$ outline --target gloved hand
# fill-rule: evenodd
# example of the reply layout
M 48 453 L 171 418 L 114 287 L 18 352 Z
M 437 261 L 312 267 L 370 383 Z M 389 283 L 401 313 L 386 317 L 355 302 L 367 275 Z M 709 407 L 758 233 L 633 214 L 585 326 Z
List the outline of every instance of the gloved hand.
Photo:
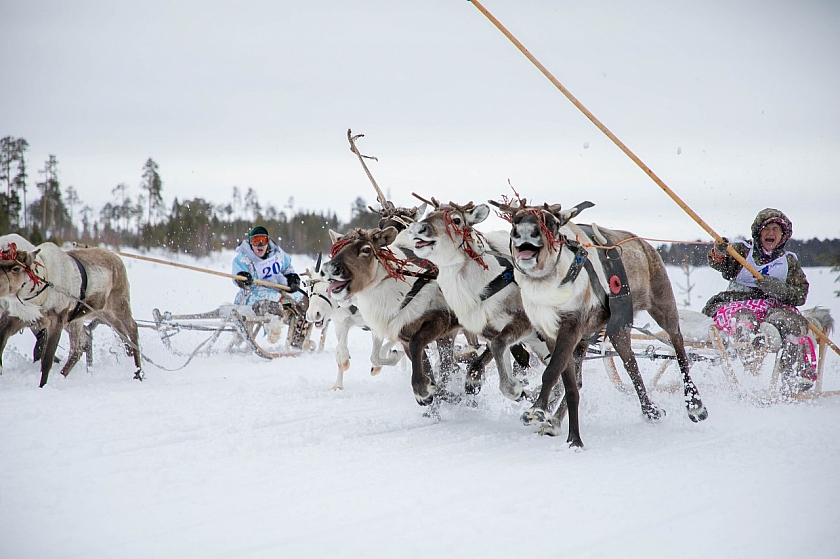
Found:
M 292 273 L 285 274 L 288 284 L 289 289 L 290 287 L 290 292 L 300 291 L 300 282 L 301 284 L 300 276 L 297 274 L 292 272 Z
M 241 271 L 236 274 L 239 276 L 245 277 L 245 280 L 235 280 L 238 287 L 245 289 L 253 285 L 253 277 L 249 272 L 245 271 Z
M 784 282 L 774 277 L 766 277 L 763 279 L 755 281 L 760 290 L 769 295 L 783 301 L 788 299 L 791 294 L 791 287 Z
M 726 237 L 722 237 L 722 243 L 715 243 L 712 248 L 709 254 L 710 259 L 715 262 L 722 262 L 727 254 L 727 249 L 729 242 Z

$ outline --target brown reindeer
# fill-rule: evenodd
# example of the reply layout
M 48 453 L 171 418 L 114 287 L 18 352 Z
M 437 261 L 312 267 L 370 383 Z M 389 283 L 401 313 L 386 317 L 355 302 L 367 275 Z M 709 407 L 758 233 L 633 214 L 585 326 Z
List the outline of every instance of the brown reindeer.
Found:
M 17 251 L 15 247 L 10 246 L 0 252 L 0 295 L 12 320 L 8 320 L 0 326 L 0 354 L 11 335 L 16 331 L 15 326 L 21 323 L 38 326 L 43 332 L 41 360 L 41 388 L 46 384 L 62 329 L 68 330 L 71 344 L 69 356 L 61 372 L 65 377 L 78 361 L 89 341 L 90 331 L 85 329 L 84 319 L 94 317 L 94 322 L 106 322 L 121 336 L 136 365 L 135 378 L 142 379 L 141 358 L 139 351 L 137 326 L 131 314 L 128 277 L 122 261 L 110 251 L 94 248 L 64 251 L 52 243 L 43 243 L 34 251 Z
M 661 257 L 651 245 L 628 232 L 601 228 L 594 225 L 585 230 L 569 220 L 593 204 L 586 202 L 564 213 L 559 205 L 527 206 L 525 199 L 517 199 L 515 203 L 491 201 L 511 224 L 510 241 L 516 265 L 515 278 L 520 286 L 524 308 L 530 319 L 552 346 L 552 356 L 544 372 L 541 391 L 532 408 L 523 414 L 523 421 L 528 424 L 546 421 L 551 389 L 562 377 L 569 418 L 568 444 L 582 448 L 578 415 L 579 395 L 576 375 L 590 338 L 606 327 L 608 335 L 631 378 L 645 415 L 653 420 L 662 414 L 649 399 L 631 346 L 630 329 L 633 314 L 645 309 L 668 335 L 673 345 L 682 375 L 686 407 L 691 421 L 703 421 L 708 415 L 691 378 L 672 287 Z M 619 260 L 626 272 L 625 278 L 613 267 L 607 275 L 596 245 L 614 246 L 621 243 L 620 248 L 609 251 L 608 257 Z M 564 406 L 560 406 L 554 419 L 544 432 L 557 435 Z
M 421 272 L 414 276 L 409 273 L 406 255 L 396 247 L 390 248 L 398 234 L 396 228 L 390 227 L 383 230 L 377 228 L 369 230 L 356 229 L 343 236 L 331 231 L 333 243 L 330 261 L 323 265 L 322 274 L 329 283 L 330 296 L 338 301 L 353 299 L 369 328 L 384 340 L 401 343 L 412 364 L 412 386 L 416 400 L 421 405 L 428 405 L 432 403 L 438 390 L 431 372 L 431 365 L 424 350 L 428 344 L 454 331 L 458 326 L 457 320 L 448 307 L 436 283 Z

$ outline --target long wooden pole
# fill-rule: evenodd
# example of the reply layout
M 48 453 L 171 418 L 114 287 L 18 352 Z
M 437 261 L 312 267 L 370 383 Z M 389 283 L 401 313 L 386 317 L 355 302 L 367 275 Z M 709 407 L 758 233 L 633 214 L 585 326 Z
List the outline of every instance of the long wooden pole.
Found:
M 219 276 L 241 281 L 246 281 L 246 277 L 193 266 L 150 257 L 131 254 L 113 250 L 114 253 L 123 257 L 146 261 L 190 270 Z M 252 279 L 254 284 L 260 285 L 288 292 L 292 290 L 287 286 L 256 279 Z M 93 248 L 88 245 L 77 242 L 73 245 L 82 248 Z
M 369 156 L 363 156 L 359 151 L 355 144 L 355 140 L 364 136 L 363 134 L 353 135 L 350 128 L 347 132 L 347 137 L 351 147 L 351 151 L 356 155 L 370 181 L 377 192 L 377 198 L 383 210 L 386 210 L 394 206 L 387 199 L 379 187 L 363 158 L 370 158 L 376 160 L 376 158 Z
M 719 243 L 724 243 L 723 238 L 719 235 L 672 190 L 638 157 L 598 119 L 533 56 L 523 44 L 507 30 L 501 22 L 497 19 L 477 0 L 468 0 L 515 45 L 520 52 L 539 69 L 542 74 L 566 97 L 601 131 L 614 143 L 635 163 L 696 222 Z M 727 252 L 754 276 L 758 279 L 764 279 L 762 274 L 752 266 L 736 250 L 727 244 Z M 809 322 L 809 327 L 819 338 L 827 343 L 834 351 L 840 355 L 840 349 L 819 329 Z

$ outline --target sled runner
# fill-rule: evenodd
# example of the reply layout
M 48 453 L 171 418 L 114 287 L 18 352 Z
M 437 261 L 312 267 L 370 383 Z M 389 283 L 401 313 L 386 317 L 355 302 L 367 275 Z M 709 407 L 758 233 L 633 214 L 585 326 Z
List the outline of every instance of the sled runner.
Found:
M 226 304 L 214 310 L 202 313 L 175 315 L 167 311 L 161 312 L 158 308 L 153 309 L 153 321 L 140 321 L 140 326 L 156 330 L 162 342 L 167 349 L 176 354 L 187 353 L 173 345 L 173 339 L 182 332 L 206 332 L 211 334 L 193 352 L 203 351 L 210 352 L 212 348 L 224 334 L 227 339 L 226 351 L 235 353 L 250 351 L 262 358 L 269 359 L 299 355 L 305 349 L 310 349 L 311 344 L 309 339 L 311 328 L 296 328 L 296 314 L 285 306 L 283 315 L 264 313 L 258 314 L 251 306 Z

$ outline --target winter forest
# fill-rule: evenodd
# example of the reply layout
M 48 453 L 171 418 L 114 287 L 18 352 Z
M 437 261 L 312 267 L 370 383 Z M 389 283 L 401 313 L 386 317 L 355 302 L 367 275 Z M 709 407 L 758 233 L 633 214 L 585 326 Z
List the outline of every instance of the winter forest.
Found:
M 335 211 L 319 212 L 296 208 L 291 195 L 279 208 L 275 202 L 261 201 L 256 188 L 232 186 L 230 201 L 215 203 L 200 197 L 189 200 L 174 199 L 168 207 L 164 200 L 164 174 L 152 157 L 138 168 L 138 177 L 117 177 L 111 193 L 113 199 L 97 209 L 85 202 L 83 187 L 61 184 L 58 156 L 50 155 L 41 168 L 31 177 L 31 164 L 25 155 L 30 145 L 26 139 L 6 136 L 0 139 L 0 231 L 18 233 L 37 244 L 47 240 L 57 243 L 79 241 L 86 244 L 132 247 L 138 249 L 162 248 L 169 251 L 204 256 L 219 250 L 233 248 L 244 233 L 256 223 L 264 224 L 289 252 L 314 256 L 329 249 L 328 230 L 344 231 L 357 227 L 366 228 L 375 227 L 379 217 L 362 197 L 355 198 L 349 223 L 341 223 Z M 840 266 L 840 239 L 814 239 L 807 240 L 791 239 L 788 248 L 796 253 L 804 266 Z M 658 249 L 667 265 L 706 267 L 707 246 L 687 243 L 659 244 Z

